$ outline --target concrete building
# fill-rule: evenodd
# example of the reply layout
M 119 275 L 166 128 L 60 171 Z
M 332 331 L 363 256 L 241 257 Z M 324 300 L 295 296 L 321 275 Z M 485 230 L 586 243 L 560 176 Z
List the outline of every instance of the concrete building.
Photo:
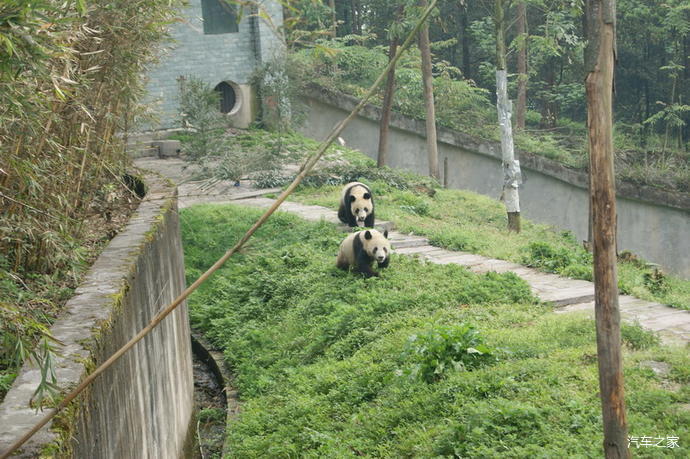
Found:
M 180 11 L 180 21 L 171 25 L 172 42 L 163 50 L 159 63 L 151 68 L 148 74 L 147 93 L 147 102 L 151 103 L 159 118 L 158 124 L 149 127 L 153 129 L 164 129 L 178 127 L 180 123 L 178 96 L 178 79 L 191 76 L 201 79 L 221 93 L 221 103 L 219 109 L 230 117 L 232 124 L 238 127 L 246 127 L 254 120 L 257 110 L 256 94 L 249 84 L 250 75 L 258 65 L 273 58 L 282 51 L 282 44 L 274 30 L 282 26 L 282 6 L 275 0 L 259 0 L 259 8 L 271 18 L 271 22 L 260 18 L 247 8 L 240 12 L 241 7 L 222 0 L 190 0 Z

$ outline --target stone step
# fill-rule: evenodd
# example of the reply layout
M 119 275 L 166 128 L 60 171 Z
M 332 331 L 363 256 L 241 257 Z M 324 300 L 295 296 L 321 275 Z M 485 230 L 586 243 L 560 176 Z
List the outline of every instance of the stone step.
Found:
M 431 253 L 440 249 L 433 246 L 426 244 L 428 245 L 424 245 L 414 246 L 405 248 L 395 249 L 395 253 L 407 255 Z
M 470 266 L 471 271 L 476 273 L 497 272 L 497 273 L 514 272 L 514 270 L 520 267 L 520 265 L 501 260 L 489 259 L 484 262 Z
M 447 251 L 449 252 L 441 256 L 439 255 L 434 256 L 429 259 L 432 263 L 441 264 L 457 264 L 468 267 L 482 263 L 487 259 L 481 256 L 467 253 L 455 252 Z
M 567 306 L 573 304 L 583 303 L 591 301 L 594 299 L 594 292 L 587 288 L 575 288 L 559 289 L 547 291 L 539 291 L 533 288 L 533 290 L 538 297 L 543 301 L 553 303 L 555 307 Z
M 395 239 L 389 238 L 395 250 L 406 248 L 423 246 L 425 245 L 429 245 L 429 239 L 419 237 L 417 238 Z

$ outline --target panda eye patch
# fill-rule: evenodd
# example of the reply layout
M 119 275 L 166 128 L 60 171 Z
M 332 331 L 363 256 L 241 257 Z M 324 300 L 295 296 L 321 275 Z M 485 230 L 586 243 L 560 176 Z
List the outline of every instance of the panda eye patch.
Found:
M 365 207 L 363 210 L 366 212 L 368 212 L 368 208 Z
M 375 247 L 373 250 L 374 253 L 376 253 L 378 249 L 378 247 Z
M 358 207 L 355 211 L 355 212 L 359 212 L 360 209 Z

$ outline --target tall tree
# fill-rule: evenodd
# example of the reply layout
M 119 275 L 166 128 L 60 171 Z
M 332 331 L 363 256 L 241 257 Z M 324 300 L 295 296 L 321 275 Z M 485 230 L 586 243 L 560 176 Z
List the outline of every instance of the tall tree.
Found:
M 329 0 L 329 8 L 331 9 L 332 15 L 332 27 L 331 32 L 332 38 L 336 38 L 337 34 L 337 15 L 335 3 L 335 0 Z
M 428 155 L 429 171 L 429 175 L 435 179 L 440 180 L 435 116 L 433 89 L 433 81 L 431 55 L 429 36 L 429 28 L 426 22 L 420 30 L 418 43 L 421 55 L 421 61 L 424 95 L 426 111 L 426 134 Z M 427 0 L 420 0 L 419 5 L 423 10 L 427 5 Z
M 627 445 L 627 426 L 625 409 L 620 330 L 620 319 L 618 299 L 616 253 L 616 206 L 612 130 L 613 77 L 615 56 L 615 0 L 586 0 L 586 33 L 588 41 L 585 56 L 588 137 L 590 156 L 590 199 L 592 215 L 595 297 L 595 308 L 600 394 L 602 406 L 604 433 L 604 450 L 606 458 L 626 458 L 631 456 Z
M 512 105 L 507 93 L 507 80 L 505 34 L 505 13 L 503 0 L 495 0 L 495 13 L 494 17 L 496 34 L 496 86 L 498 119 L 501 135 L 502 162 L 504 171 L 503 196 L 508 218 L 508 227 L 510 231 L 520 232 L 520 214 L 518 189 L 521 175 L 519 162 L 515 159 L 511 117 Z
M 387 78 L 382 109 L 382 113 L 379 128 L 379 138 L 377 164 L 378 168 L 386 165 L 387 144 L 390 121 L 392 111 L 395 81 L 395 66 L 393 66 L 388 73 Z M 398 29 L 396 26 L 402 15 L 404 6 L 400 5 L 397 9 L 396 16 L 396 22 L 389 29 L 390 40 L 389 47 L 389 62 L 394 58 L 399 44 Z
M 525 126 L 528 75 L 527 72 L 527 24 L 526 3 L 523 1 L 519 1 L 516 6 L 518 43 L 517 66 L 518 79 L 517 82 L 517 97 L 516 120 L 516 130 L 524 130 Z

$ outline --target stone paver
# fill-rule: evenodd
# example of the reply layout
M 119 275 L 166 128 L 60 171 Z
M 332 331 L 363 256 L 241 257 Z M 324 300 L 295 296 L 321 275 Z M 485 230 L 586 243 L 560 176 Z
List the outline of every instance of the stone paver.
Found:
M 464 266 L 474 273 L 497 272 L 513 272 L 526 281 L 535 295 L 543 301 L 553 303 L 557 313 L 588 313 L 594 316 L 594 286 L 592 282 L 565 278 L 506 261 L 458 251 L 451 251 L 430 245 L 429 240 L 424 237 L 396 232 L 393 222 L 380 221 L 375 225 L 380 231 L 387 230 L 395 253 L 410 256 L 416 256 L 436 264 L 456 264 Z M 638 322 L 645 328 L 657 332 L 664 342 L 683 345 L 690 342 L 690 312 L 621 294 L 619 301 L 622 320 Z M 267 209 L 276 201 L 259 195 L 278 193 L 280 189 L 258 190 L 226 183 L 217 183 L 210 186 L 193 182 L 180 189 L 179 208 L 204 202 L 230 203 Z M 336 210 L 286 201 L 280 206 L 279 211 L 289 212 L 311 221 L 327 221 L 341 226 L 343 230 L 350 230 L 338 220 Z M 134 162 L 137 166 L 158 171 L 175 181 L 185 177 L 178 170 L 184 162 L 177 160 L 156 160 L 148 159 Z M 200 196 L 199 190 L 203 190 L 207 194 Z

